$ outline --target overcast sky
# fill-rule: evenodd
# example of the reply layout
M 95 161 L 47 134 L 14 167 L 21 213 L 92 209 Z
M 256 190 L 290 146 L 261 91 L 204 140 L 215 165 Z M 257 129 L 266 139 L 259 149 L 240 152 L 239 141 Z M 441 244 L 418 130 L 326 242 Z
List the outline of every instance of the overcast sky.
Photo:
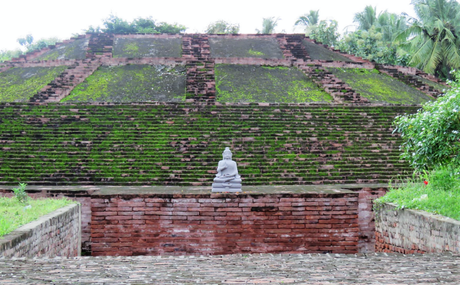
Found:
M 108 17 L 111 13 L 123 19 L 131 21 L 138 17 L 147 17 L 151 16 L 158 21 L 181 24 L 187 27 L 187 33 L 203 32 L 209 23 L 219 20 L 224 20 L 231 23 L 240 24 L 240 33 L 255 33 L 255 29 L 261 29 L 263 18 L 272 17 L 279 18 L 279 25 L 275 32 L 298 33 L 302 32 L 301 28 L 294 29 L 294 24 L 298 17 L 312 10 L 319 10 L 320 20 L 337 20 L 339 24 L 339 33 L 343 33 L 346 26 L 352 29 L 354 13 L 363 11 L 365 6 L 370 5 L 376 7 L 378 12 L 386 10 L 390 12 L 399 14 L 404 12 L 414 17 L 413 7 L 410 0 L 354 0 L 350 1 L 340 0 L 285 0 L 281 1 L 267 0 L 231 0 L 227 1 L 211 0 L 152 0 L 148 1 L 134 0 L 78 0 L 74 1 L 60 0 L 1 0 L 0 33 L 0 50 L 13 49 L 18 48 L 17 38 L 32 34 L 35 39 L 57 37 L 62 40 L 71 38 L 73 34 L 80 34 L 91 25 L 96 26 L 102 26 L 102 20 Z

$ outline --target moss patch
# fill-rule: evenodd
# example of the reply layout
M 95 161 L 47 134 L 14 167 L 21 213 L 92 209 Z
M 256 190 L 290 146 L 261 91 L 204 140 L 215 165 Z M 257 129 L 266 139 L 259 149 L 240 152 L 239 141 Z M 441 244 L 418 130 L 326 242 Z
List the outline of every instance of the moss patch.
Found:
M 35 60 L 47 60 L 70 59 L 75 59 L 82 60 L 86 58 L 86 49 L 90 40 L 85 38 L 83 39 L 79 39 L 67 44 L 63 44 L 57 47 L 46 52 L 34 59 Z
M 124 38 L 116 38 L 114 42 L 113 55 L 114 58 L 121 57 L 135 58 L 152 57 L 181 57 L 182 51 L 182 42 L 181 38 Z
M 319 87 L 299 70 L 295 68 L 279 67 L 271 67 L 247 65 L 217 65 L 215 69 L 217 96 L 218 102 L 267 102 L 290 103 L 313 102 L 328 102 L 332 101 L 332 97 Z
M 215 58 L 247 57 L 264 58 L 282 59 L 283 55 L 276 38 L 247 39 L 225 38 L 218 38 L 210 38 L 209 41 L 210 46 L 211 56 Z
M 414 76 L 415 78 L 428 85 L 432 87 L 436 90 L 440 92 L 444 92 L 442 91 L 449 88 L 449 87 L 427 79 L 419 76 Z
M 31 97 L 52 81 L 57 76 L 67 69 L 67 66 L 62 66 L 58 67 L 40 67 L 18 68 L 12 68 L 0 73 L 0 102 L 26 102 Z
M 101 67 L 73 90 L 70 95 L 63 99 L 62 102 L 135 102 L 158 101 L 175 102 L 185 100 L 185 84 L 186 78 L 185 71 L 185 67 L 180 66 L 176 67 L 170 67 L 162 65 L 151 66 L 149 65 L 127 65 L 125 66 L 105 66 Z
M 352 62 L 354 61 L 338 53 L 336 53 L 318 44 L 313 43 L 303 39 L 302 43 L 306 49 L 308 54 L 312 60 L 326 60 L 341 61 Z
M 421 104 L 431 99 L 430 97 L 414 88 L 405 84 L 398 80 L 387 75 L 379 73 L 377 70 L 342 68 L 330 68 L 329 70 L 359 93 L 362 97 L 366 98 L 375 103 L 409 104 Z

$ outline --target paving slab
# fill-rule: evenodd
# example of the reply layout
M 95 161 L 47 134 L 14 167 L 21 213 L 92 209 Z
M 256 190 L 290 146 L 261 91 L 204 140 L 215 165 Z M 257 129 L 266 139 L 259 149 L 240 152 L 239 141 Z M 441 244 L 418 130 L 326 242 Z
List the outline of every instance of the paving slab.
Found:
M 408 255 L 379 253 L 381 254 L 370 254 L 344 255 L 338 254 L 245 254 L 210 256 L 153 256 L 131 257 L 87 257 L 43 259 L 0 259 L 0 284 L 460 284 L 460 255 L 447 254 L 441 255 Z

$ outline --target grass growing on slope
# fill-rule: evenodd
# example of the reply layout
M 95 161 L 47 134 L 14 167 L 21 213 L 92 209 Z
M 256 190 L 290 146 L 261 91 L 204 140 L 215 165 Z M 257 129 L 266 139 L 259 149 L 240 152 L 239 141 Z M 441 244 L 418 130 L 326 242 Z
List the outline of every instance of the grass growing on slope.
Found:
M 0 237 L 13 231 L 19 227 L 35 220 L 42 216 L 52 212 L 58 209 L 75 202 L 64 198 L 62 199 L 28 199 L 28 206 L 20 202 L 15 198 L 0 197 Z
M 460 221 L 460 180 L 458 176 L 460 168 L 455 168 L 451 166 L 445 166 L 426 173 L 419 177 L 414 177 L 401 187 L 397 188 L 392 187 L 388 193 L 374 202 L 376 206 L 383 203 L 391 203 L 396 204 L 399 209 L 415 209 L 438 214 L 455 219 Z

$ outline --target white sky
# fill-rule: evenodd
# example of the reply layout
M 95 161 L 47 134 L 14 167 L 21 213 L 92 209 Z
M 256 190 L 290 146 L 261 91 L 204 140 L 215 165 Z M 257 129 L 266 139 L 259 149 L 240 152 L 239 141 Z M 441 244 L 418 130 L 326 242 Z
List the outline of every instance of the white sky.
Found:
M 413 7 L 410 0 L 287 0 L 280 1 L 268 0 L 229 0 L 225 1 L 213 0 L 123 0 L 78 0 L 74 1 L 62 0 L 0 0 L 1 13 L 0 20 L 0 50 L 13 49 L 20 47 L 16 40 L 28 34 L 32 34 L 35 40 L 52 37 L 57 37 L 62 40 L 71 38 L 74 33 L 80 34 L 91 25 L 102 27 L 102 20 L 108 17 L 111 13 L 125 20 L 131 21 L 138 17 L 147 17 L 151 16 L 158 21 L 181 24 L 187 27 L 187 33 L 203 32 L 209 23 L 219 20 L 224 20 L 231 23 L 240 24 L 240 33 L 255 33 L 255 29 L 261 29 L 263 18 L 275 17 L 280 19 L 276 32 L 297 33 L 303 32 L 301 28 L 294 29 L 294 24 L 298 17 L 312 10 L 319 10 L 320 20 L 337 20 L 339 24 L 339 31 L 342 35 L 344 28 L 353 24 L 353 17 L 355 13 L 363 11 L 366 5 L 371 5 L 377 8 L 378 13 L 385 10 L 399 14 L 404 12 L 414 17 Z

